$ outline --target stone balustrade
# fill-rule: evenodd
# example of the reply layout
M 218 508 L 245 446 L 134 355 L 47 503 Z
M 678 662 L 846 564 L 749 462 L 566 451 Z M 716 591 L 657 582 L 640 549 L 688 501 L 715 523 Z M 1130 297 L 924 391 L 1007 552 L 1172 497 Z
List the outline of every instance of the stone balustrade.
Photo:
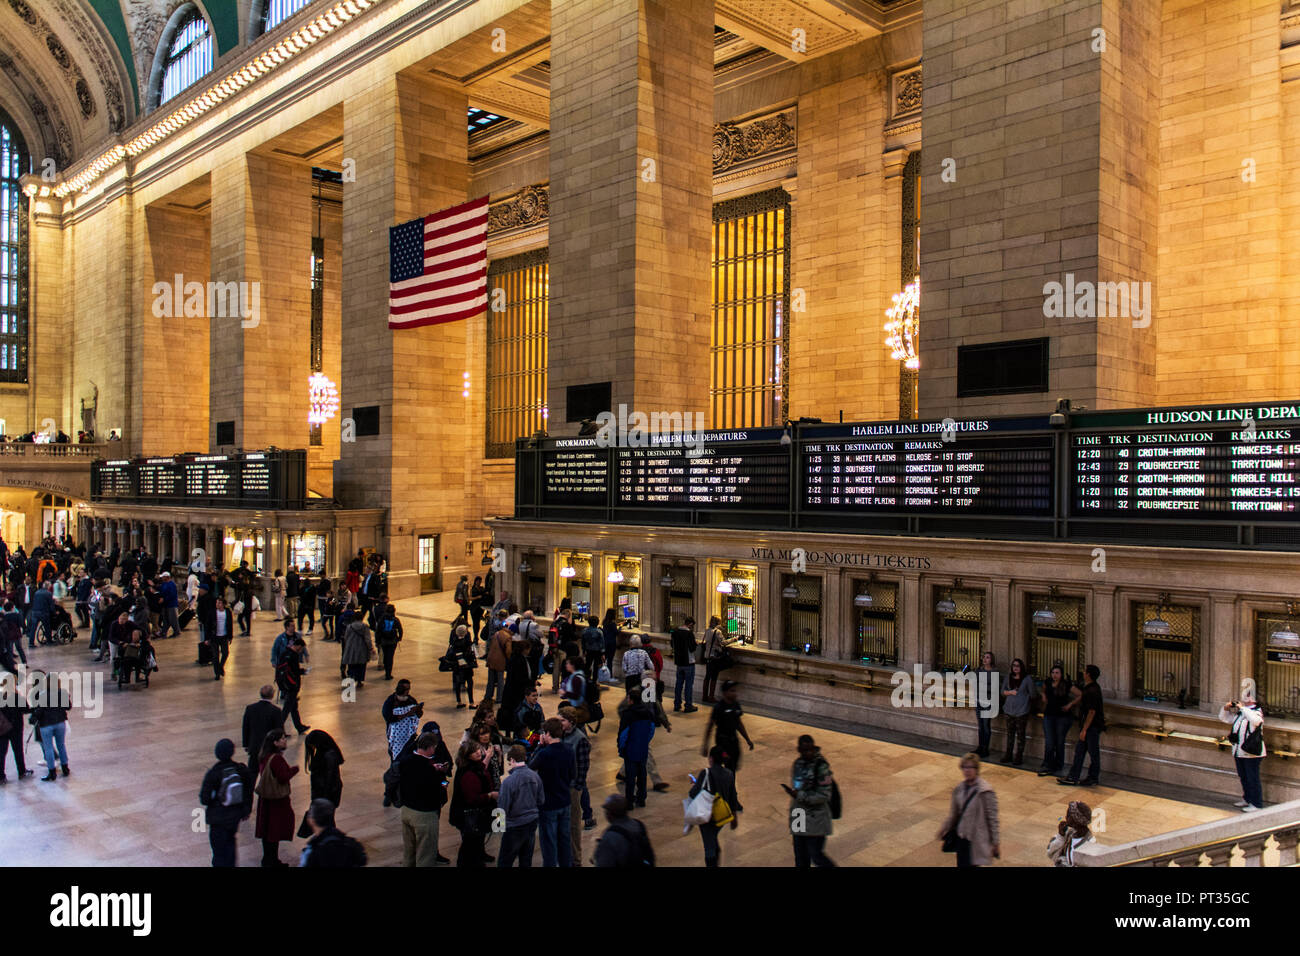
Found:
M 121 442 L 105 443 L 55 443 L 43 444 L 28 442 L 0 442 L 0 456 L 19 457 L 32 459 L 49 458 L 74 458 L 92 460 L 111 457 L 114 449 L 122 450 Z
M 1090 843 L 1079 848 L 1074 855 L 1076 865 L 1088 867 L 1137 866 L 1153 867 L 1294 866 L 1300 863 L 1300 800 L 1276 805 L 1266 809 L 1114 846 Z

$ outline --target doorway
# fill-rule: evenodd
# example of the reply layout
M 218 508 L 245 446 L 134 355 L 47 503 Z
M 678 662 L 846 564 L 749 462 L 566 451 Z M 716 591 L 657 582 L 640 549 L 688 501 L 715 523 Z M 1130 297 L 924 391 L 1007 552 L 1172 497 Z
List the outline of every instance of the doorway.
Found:
M 418 546 L 417 564 L 420 583 L 420 594 L 426 594 L 439 590 L 440 570 L 440 535 L 420 535 L 417 540 Z

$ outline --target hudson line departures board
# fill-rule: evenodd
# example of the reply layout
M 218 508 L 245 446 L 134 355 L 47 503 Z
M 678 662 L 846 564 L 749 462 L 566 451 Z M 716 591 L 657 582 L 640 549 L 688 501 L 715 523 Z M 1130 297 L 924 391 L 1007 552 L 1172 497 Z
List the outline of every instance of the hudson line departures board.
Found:
M 183 455 L 164 458 L 142 458 L 94 462 L 91 469 L 92 499 L 98 501 L 180 505 L 195 507 L 230 507 L 247 506 L 295 509 L 304 507 L 306 496 L 306 459 L 304 450 L 275 450 L 234 455 Z
M 1072 432 L 1069 452 L 1072 510 L 1077 517 L 1219 520 L 1247 523 L 1300 519 L 1300 405 L 1274 404 L 1186 409 L 1157 409 L 1119 414 L 1081 416 L 1076 425 L 1088 426 L 1088 430 Z M 1092 430 L 1093 421 L 1109 426 Z
M 1107 537 L 1182 543 L 1199 540 L 1194 532 L 1167 533 L 1170 523 L 1231 522 L 1244 526 L 1300 522 L 1300 401 L 1073 413 L 1053 427 L 1048 415 L 941 421 L 857 423 L 802 423 L 790 428 L 784 444 L 780 428 L 706 433 L 697 445 L 665 444 L 648 447 L 602 447 L 595 438 L 521 440 L 517 446 L 516 516 L 523 518 L 593 520 L 647 524 L 661 511 L 664 523 L 871 533 L 965 533 L 1003 537 L 1086 538 L 1093 522 L 1112 522 Z M 1288 545 L 1260 530 L 1258 539 L 1239 535 L 1242 546 Z M 1206 532 L 1204 544 L 1224 544 L 1227 538 Z

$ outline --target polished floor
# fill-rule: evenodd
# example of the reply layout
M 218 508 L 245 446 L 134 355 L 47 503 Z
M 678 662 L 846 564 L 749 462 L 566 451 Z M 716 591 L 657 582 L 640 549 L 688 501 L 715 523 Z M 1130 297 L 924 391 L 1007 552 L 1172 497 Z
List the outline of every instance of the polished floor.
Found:
M 280 628 L 262 611 L 250 637 L 234 642 L 225 681 L 215 682 L 210 668 L 195 665 L 194 629 L 159 645 L 159 669 L 148 688 L 105 686 L 102 717 L 71 714 L 67 742 L 73 776 L 49 784 L 34 777 L 16 783 L 10 757 L 8 785 L 0 787 L 0 865 L 207 866 L 211 856 L 196 793 L 217 739 L 228 735 L 238 746 L 243 709 L 270 678 L 269 647 Z M 953 858 L 940 852 L 935 834 L 959 774 L 954 756 L 752 715 L 745 722 L 757 747 L 745 757 L 738 783 L 745 810 L 738 830 L 723 835 L 723 866 L 783 866 L 792 863 L 784 792 L 798 734 L 813 733 L 833 767 L 844 797 L 844 814 L 826 848 L 839 865 L 952 866 Z M 381 706 L 391 687 L 374 668 L 353 702 L 344 700 L 336 677 L 339 644 L 311 641 L 314 671 L 306 678 L 301 710 L 305 722 L 335 736 L 345 756 L 339 826 L 365 844 L 372 866 L 401 864 L 399 811 L 382 808 L 382 773 L 387 765 Z M 1069 798 L 1083 798 L 1106 812 L 1102 843 L 1119 843 L 1232 815 L 1232 810 L 1104 787 L 1083 793 L 1061 789 L 1052 779 L 994 764 L 983 771 L 998 792 L 1002 825 L 1003 865 L 1046 866 L 1044 850 Z M 661 865 L 700 866 L 704 862 L 698 833 L 682 834 L 681 799 L 702 762 L 698 752 L 708 711 L 674 717 L 672 734 L 658 733 L 653 748 L 670 791 L 652 794 L 640 817 L 646 823 Z M 394 673 L 411 679 L 430 716 L 456 741 L 468 721 L 467 711 L 455 709 L 448 675 L 438 673 L 436 659 L 445 649 L 453 605 L 449 595 L 431 595 L 398 604 L 406 635 Z M 592 800 L 597 806 L 618 785 L 613 725 L 594 738 L 591 778 Z M 70 646 L 28 651 L 32 666 L 63 670 L 91 668 L 86 631 Z M 261 854 L 249 821 L 240 830 L 240 866 L 257 865 Z M 441 851 L 453 860 L 459 837 L 443 816 Z M 295 778 L 293 804 L 299 816 L 309 801 L 305 774 Z M 588 862 L 603 823 L 584 835 L 583 860 Z M 281 846 L 281 859 L 296 863 L 303 841 Z M 43 773 L 39 744 L 27 744 L 28 764 Z M 292 764 L 302 760 L 301 738 L 293 735 L 287 755 Z M 556 709 L 548 677 L 541 701 L 548 717 Z

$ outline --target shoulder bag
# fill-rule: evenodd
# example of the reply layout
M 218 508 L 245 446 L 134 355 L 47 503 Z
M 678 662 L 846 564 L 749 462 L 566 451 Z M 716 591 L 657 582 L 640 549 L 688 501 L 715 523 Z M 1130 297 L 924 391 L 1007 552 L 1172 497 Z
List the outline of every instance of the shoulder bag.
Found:
M 942 846 L 942 852 L 949 853 L 956 853 L 962 839 L 958 835 L 959 825 L 971 801 L 981 792 L 976 788 L 967 798 L 958 816 L 951 827 L 944 836 Z
M 265 800 L 283 799 L 290 796 L 290 785 L 279 780 L 272 771 L 273 756 L 267 763 L 259 776 L 255 789 L 255 793 Z

